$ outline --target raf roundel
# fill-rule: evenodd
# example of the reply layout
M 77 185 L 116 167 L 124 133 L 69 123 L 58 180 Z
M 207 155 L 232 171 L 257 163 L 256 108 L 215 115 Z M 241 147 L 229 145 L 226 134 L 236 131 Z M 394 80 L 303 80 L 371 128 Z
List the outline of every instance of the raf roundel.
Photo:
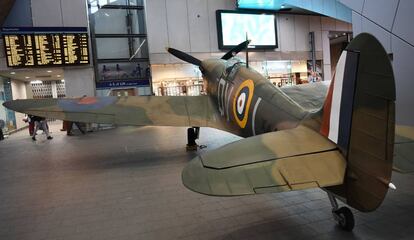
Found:
M 239 95 L 237 102 L 237 111 L 238 115 L 242 115 L 244 110 L 246 99 L 246 94 L 247 93 L 243 92 Z
M 241 128 L 245 128 L 246 125 L 248 120 L 249 110 L 251 102 L 253 97 L 254 89 L 254 85 L 253 81 L 249 79 L 249 80 L 244 81 L 239 87 L 234 97 L 233 104 L 233 111 L 234 117 L 237 123 Z

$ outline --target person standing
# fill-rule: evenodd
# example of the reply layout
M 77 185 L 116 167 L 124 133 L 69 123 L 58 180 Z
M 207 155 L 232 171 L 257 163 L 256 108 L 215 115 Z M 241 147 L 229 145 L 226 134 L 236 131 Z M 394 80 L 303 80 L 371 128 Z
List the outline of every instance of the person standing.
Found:
M 46 135 L 48 140 L 50 140 L 54 138 L 50 136 L 48 128 L 46 119 L 43 117 L 36 116 L 32 116 L 31 119 L 31 121 L 33 121 L 35 126 L 34 129 L 32 139 L 34 141 L 36 141 L 36 134 L 39 129 L 42 129 L 43 131 Z
M 65 125 L 64 129 L 67 131 L 67 135 L 69 136 L 73 136 L 72 130 L 73 126 L 74 123 L 82 134 L 85 134 L 85 131 L 79 122 L 64 121 L 64 127 Z

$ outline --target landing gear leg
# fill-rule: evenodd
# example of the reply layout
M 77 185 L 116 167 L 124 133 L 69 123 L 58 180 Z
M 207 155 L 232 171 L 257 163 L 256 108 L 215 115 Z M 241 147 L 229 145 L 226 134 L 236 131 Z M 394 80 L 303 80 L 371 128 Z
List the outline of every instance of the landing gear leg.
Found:
M 187 151 L 196 151 L 198 147 L 198 146 L 195 140 L 199 138 L 199 135 L 200 127 L 192 127 L 187 129 L 187 145 L 186 147 Z
M 337 201 L 335 197 L 332 193 L 328 192 L 328 196 L 332 206 L 332 213 L 336 221 L 341 228 L 346 231 L 352 231 L 354 227 L 355 223 L 353 214 L 351 210 L 347 207 L 343 207 L 339 208 Z

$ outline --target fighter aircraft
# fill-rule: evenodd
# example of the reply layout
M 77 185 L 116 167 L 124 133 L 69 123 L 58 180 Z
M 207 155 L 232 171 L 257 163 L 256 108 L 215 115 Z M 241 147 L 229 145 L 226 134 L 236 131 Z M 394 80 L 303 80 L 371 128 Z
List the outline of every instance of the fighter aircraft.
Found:
M 204 194 L 218 196 L 234 196 L 299 190 L 311 188 L 321 188 L 327 192 L 332 205 L 332 212 L 339 225 L 346 230 L 352 230 L 354 226 L 353 214 L 348 207 L 339 207 L 336 198 L 358 210 L 365 212 L 373 211 L 380 206 L 389 188 L 396 188 L 391 182 L 393 163 L 395 116 L 395 86 L 392 68 L 384 47 L 371 35 L 364 33 L 357 36 L 348 46 L 340 57 L 334 79 L 328 89 L 322 85 L 306 85 L 283 89 L 276 87 L 260 74 L 234 58 L 237 53 L 248 47 L 249 41 L 243 42 L 219 59 L 200 60 L 173 48 L 166 50 L 183 61 L 199 66 L 202 73 L 208 95 L 165 97 L 152 96 L 130 97 L 87 97 L 71 99 L 52 99 L 18 100 L 4 103 L 6 107 L 19 112 L 46 117 L 79 122 L 110 123 L 121 125 L 189 126 L 188 137 L 193 142 L 198 137 L 194 129 L 201 127 L 212 127 L 236 134 L 245 138 L 199 156 L 189 162 L 182 172 L 182 182 L 188 189 Z M 410 143 L 414 137 L 405 135 Z

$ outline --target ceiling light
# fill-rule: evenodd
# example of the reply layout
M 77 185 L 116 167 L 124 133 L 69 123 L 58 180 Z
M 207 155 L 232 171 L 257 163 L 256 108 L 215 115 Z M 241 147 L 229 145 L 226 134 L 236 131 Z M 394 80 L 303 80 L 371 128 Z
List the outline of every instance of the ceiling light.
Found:
M 27 76 L 25 78 L 27 79 L 31 78 Z
M 61 75 L 57 75 L 57 77 L 61 77 Z
M 39 80 L 35 80 L 30 82 L 33 84 L 39 84 L 43 82 Z
M 11 76 L 12 75 L 16 74 L 16 72 L 10 72 Z
M 64 84 L 65 80 L 64 79 L 61 80 Z
M 53 71 L 51 70 L 47 70 L 48 73 L 51 73 Z

